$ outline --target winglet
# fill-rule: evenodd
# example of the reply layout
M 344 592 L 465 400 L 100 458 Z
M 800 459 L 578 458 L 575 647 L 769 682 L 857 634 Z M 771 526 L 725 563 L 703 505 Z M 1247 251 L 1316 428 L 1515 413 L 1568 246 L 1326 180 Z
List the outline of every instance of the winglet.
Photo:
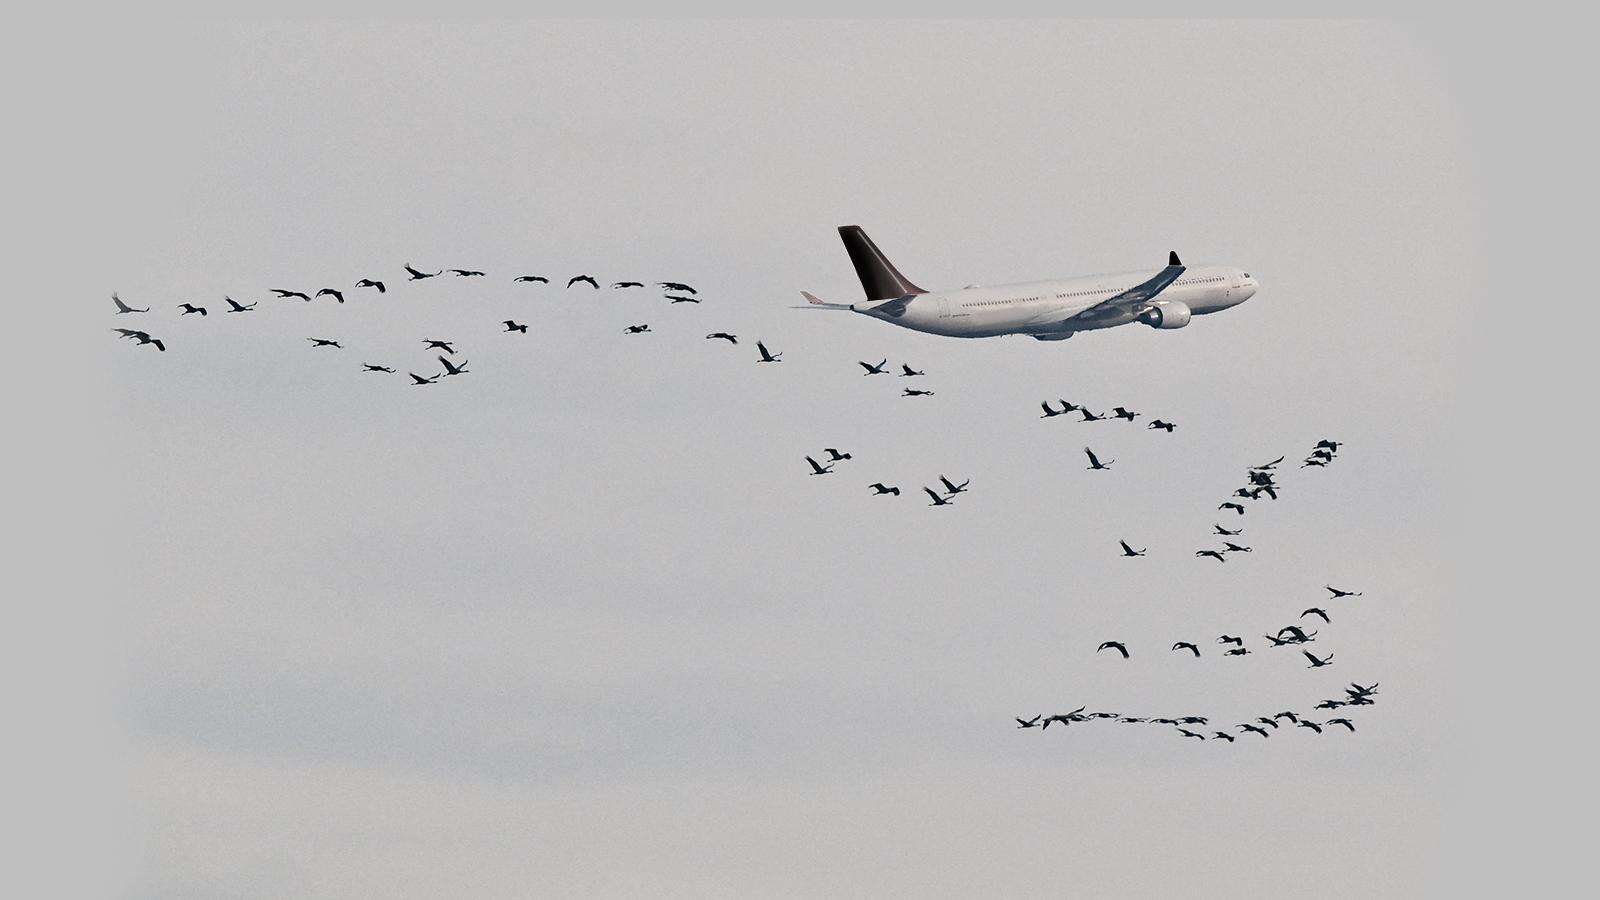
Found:
M 830 310 L 851 310 L 855 307 L 850 304 L 833 303 L 824 301 L 807 291 L 802 290 L 801 293 L 807 302 L 808 307 L 795 307 L 798 308 L 806 308 Z
M 1182 265 L 1180 260 L 1176 251 L 1169 251 L 1169 259 L 1168 266 L 1178 266 Z

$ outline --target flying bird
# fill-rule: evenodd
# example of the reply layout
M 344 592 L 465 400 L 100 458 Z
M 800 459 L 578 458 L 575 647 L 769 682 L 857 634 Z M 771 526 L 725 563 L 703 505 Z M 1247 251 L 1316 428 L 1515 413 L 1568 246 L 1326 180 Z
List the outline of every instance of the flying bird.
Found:
M 616 289 L 643 287 L 642 283 L 635 281 L 620 281 L 612 284 L 611 288 Z
M 1191 651 L 1196 658 L 1201 655 L 1197 646 L 1193 643 L 1180 641 L 1171 646 L 1171 650 L 1176 651 L 1180 649 L 1185 649 Z
M 1327 462 L 1321 459 L 1315 458 L 1309 458 L 1302 462 L 1301 468 L 1310 467 L 1322 467 L 1327 465 Z
M 1229 733 L 1222 731 L 1217 731 L 1214 736 L 1218 739 L 1223 739 L 1231 743 L 1231 742 L 1235 741 L 1235 737 Z
M 1224 541 L 1224 552 L 1252 552 L 1252 548 L 1236 544 L 1232 542 Z
M 335 340 L 315 338 L 307 338 L 307 340 L 313 343 L 313 348 L 322 347 L 332 347 L 342 349 L 342 345 Z
M 687 296 L 680 296 L 668 295 L 664 298 L 669 300 L 672 304 L 683 303 L 693 303 L 697 304 L 701 302 L 698 298 Z
M 315 296 L 319 297 L 324 296 L 332 296 L 338 303 L 343 304 L 345 301 L 343 293 L 341 291 L 331 288 L 323 288 L 318 291 Z
M 243 305 L 232 299 L 231 297 L 225 296 L 224 301 L 230 305 L 229 313 L 233 313 L 246 312 L 252 310 L 256 307 L 258 301 Z
M 858 361 L 858 364 L 866 370 L 864 375 L 886 374 L 885 368 L 887 363 L 886 358 L 875 365 L 862 361 Z
M 900 496 L 900 488 L 892 486 L 887 486 L 881 483 L 874 483 L 868 486 L 878 495 L 887 495 L 891 494 L 896 496 Z
M 1302 651 L 1311 664 L 1308 668 L 1316 668 L 1325 666 L 1331 664 L 1333 658 L 1332 654 L 1320 659 L 1308 651 Z
M 1084 449 L 1090 464 L 1087 468 L 1090 470 L 1101 470 L 1108 469 L 1114 460 L 1107 461 L 1103 465 L 1090 448 L 1086 447 Z
M 1044 401 L 1040 403 L 1043 410 L 1042 418 L 1048 418 L 1058 416 L 1065 414 L 1066 410 L 1057 411 L 1050 406 L 1048 401 Z
M 1212 550 L 1199 550 L 1195 552 L 1195 557 L 1210 557 L 1215 559 L 1220 562 L 1225 562 L 1226 560 L 1221 551 Z
M 1336 725 L 1341 725 L 1345 727 L 1352 733 L 1355 731 L 1354 725 L 1349 719 L 1340 717 L 1338 718 L 1329 718 L 1324 724 L 1329 726 Z
M 1171 433 L 1175 428 L 1175 424 L 1156 419 L 1147 424 L 1147 429 L 1161 429 Z
M 443 350 L 447 353 L 454 355 L 455 351 L 449 342 L 440 340 L 428 339 L 423 339 L 427 349 L 439 349 Z
M 598 285 L 596 281 L 592 276 L 586 275 L 578 275 L 569 279 L 567 286 L 569 288 L 580 282 L 587 283 L 593 288 L 598 289 Z
M 486 275 L 483 271 L 456 268 L 449 270 L 459 277 L 482 277 Z
M 356 283 L 357 287 L 375 288 L 381 294 L 386 292 L 386 288 L 384 282 L 368 278 L 363 278 Z
M 423 385 L 435 383 L 441 376 L 437 374 L 429 377 L 425 377 L 412 373 L 408 373 L 413 380 L 415 385 Z
M 650 326 L 646 324 L 629 325 L 625 330 L 626 333 L 631 334 L 638 334 L 650 332 Z
M 198 313 L 204 317 L 207 313 L 206 308 L 193 305 L 189 303 L 184 303 L 179 307 L 184 311 L 179 315 L 187 315 L 193 313 Z
M 1222 536 L 1237 536 L 1242 534 L 1242 528 L 1233 530 L 1229 530 L 1224 528 L 1218 524 L 1213 525 L 1215 535 L 1216 534 Z
M 925 372 L 913 370 L 909 365 L 903 364 L 900 377 L 908 377 L 921 376 L 925 375 Z
M 144 313 L 149 312 L 149 307 L 141 309 L 130 307 L 120 300 L 118 294 L 114 292 L 111 297 L 116 308 L 117 314 L 138 313 Z
M 1236 656 L 1249 655 L 1250 651 L 1244 647 L 1239 647 L 1225 651 L 1225 656 Z
M 1218 636 L 1217 643 L 1221 644 L 1228 643 L 1234 644 L 1239 646 L 1243 646 L 1243 638 L 1236 636 L 1225 635 Z
M 1221 503 L 1218 508 L 1220 510 L 1227 509 L 1231 509 L 1235 511 L 1240 515 L 1244 514 L 1245 510 L 1243 506 L 1235 502 L 1230 502 Z
M 1362 592 L 1355 592 L 1339 589 L 1325 584 L 1325 589 L 1331 593 L 1331 599 L 1336 599 L 1353 596 L 1358 597 L 1363 595 Z
M 1039 722 L 1042 717 L 1042 713 L 1030 719 L 1026 720 L 1019 717 L 1014 717 L 1019 724 L 1019 728 L 1029 728 L 1038 727 Z
M 1310 642 L 1318 632 L 1314 631 L 1309 633 L 1303 631 L 1298 625 L 1289 625 L 1280 629 L 1278 633 L 1278 638 L 1289 640 L 1296 643 L 1301 643 Z M 1286 633 L 1289 638 L 1284 638 Z
M 947 478 L 941 474 L 938 478 L 945 487 L 947 494 L 952 496 L 959 493 L 965 492 L 971 480 L 970 478 L 964 481 L 959 485 L 954 484 Z
M 1183 728 L 1177 728 L 1178 732 L 1185 737 L 1196 738 L 1204 741 L 1205 737 L 1202 735 Z
M 1082 721 L 1083 717 L 1080 715 L 1086 707 L 1080 706 L 1078 709 L 1066 714 L 1057 714 L 1046 718 L 1043 723 L 1042 727 L 1046 729 L 1051 722 L 1059 722 L 1065 725 L 1069 725 L 1075 721 Z
M 520 275 L 513 279 L 514 282 L 527 283 L 537 282 L 540 283 L 548 283 L 549 279 L 543 276 L 527 274 L 529 275 Z
M 1074 404 L 1064 399 L 1057 398 L 1062 405 L 1062 413 L 1069 413 L 1083 409 L 1080 405 Z
M 1281 456 L 1276 459 L 1266 464 L 1254 466 L 1251 468 L 1260 471 L 1266 471 L 1274 468 L 1286 458 Z
M 1309 728 L 1319 734 L 1323 733 L 1322 728 L 1320 724 L 1310 720 L 1301 719 L 1296 722 L 1297 726 Z
M 1147 548 L 1143 550 L 1135 550 L 1124 540 L 1119 540 L 1124 556 L 1133 557 L 1144 556 L 1147 552 Z
M 1314 446 L 1318 449 L 1325 449 L 1330 451 L 1336 453 L 1343 442 L 1326 439 L 1318 441 Z
M 1125 660 L 1130 657 L 1127 649 L 1120 641 L 1108 641 L 1102 643 L 1097 649 L 1097 653 L 1109 648 L 1118 651 Z
M 152 345 L 160 352 L 165 352 L 166 349 L 163 342 L 159 339 L 154 338 L 147 334 L 141 332 L 137 337 L 139 345 L 143 345 L 147 344 Z
M 840 451 L 835 448 L 823 448 L 829 454 L 830 460 L 834 462 L 853 459 L 852 454 Z
M 418 270 L 407 264 L 404 267 L 410 276 L 409 280 L 420 280 L 435 277 L 442 274 L 442 270 L 438 272 L 430 273 L 426 273 Z
M 1331 620 L 1325 610 L 1314 607 L 1305 610 L 1299 615 L 1302 617 L 1309 615 L 1316 615 L 1322 618 L 1325 623 L 1331 623 Z
M 1126 409 L 1119 406 L 1113 409 L 1113 417 L 1132 421 L 1141 414 Z
M 905 388 L 903 392 L 902 396 L 906 397 L 925 396 L 931 396 L 935 393 L 930 390 L 922 390 L 909 388 Z
M 1277 719 L 1272 717 L 1259 717 L 1256 721 L 1276 729 L 1280 727 Z
M 695 294 L 698 292 L 694 288 L 686 284 L 675 282 L 661 282 L 657 285 L 665 289 L 682 293 Z
M 1079 411 L 1084 422 L 1095 421 L 1102 421 L 1105 417 L 1096 414 L 1084 407 L 1079 407 Z
M 768 351 L 763 342 L 758 340 L 757 346 L 760 357 L 759 362 L 763 363 L 780 362 L 782 354 L 781 351 L 774 355 Z
M 526 334 L 528 330 L 528 325 L 515 323 L 513 320 L 504 320 L 505 332 L 518 332 Z
M 386 366 L 370 364 L 363 364 L 363 371 L 369 372 L 394 373 L 395 369 Z
M 1241 724 L 1237 727 L 1241 730 L 1259 734 L 1262 738 L 1269 738 L 1270 734 L 1263 728 L 1257 725 L 1251 724 Z M 1273 727 L 1278 727 L 1275 721 Z
M 823 475 L 832 473 L 833 463 L 830 463 L 825 466 L 819 463 L 813 458 L 808 455 L 805 458 L 813 470 L 811 474 L 816 475 Z
M 283 299 L 298 298 L 306 302 L 310 302 L 311 296 L 303 292 L 281 289 L 271 289 L 271 292 Z
M 445 375 L 451 376 L 460 374 L 469 373 L 466 368 L 468 361 L 463 359 L 459 365 L 452 364 L 445 356 L 438 356 L 437 358 L 446 369 Z
M 924 491 L 929 495 L 932 500 L 931 506 L 941 506 L 951 504 L 953 495 L 947 496 L 942 496 L 932 489 L 925 486 Z
M 731 334 L 724 332 L 717 332 L 706 335 L 706 339 L 718 339 L 727 341 L 731 344 L 737 344 L 737 339 L 736 335 Z

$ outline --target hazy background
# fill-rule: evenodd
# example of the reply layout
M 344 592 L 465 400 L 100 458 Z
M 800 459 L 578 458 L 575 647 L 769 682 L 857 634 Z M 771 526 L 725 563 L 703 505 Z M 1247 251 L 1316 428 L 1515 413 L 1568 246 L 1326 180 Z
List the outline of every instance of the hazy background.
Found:
M 1472 306 L 1487 290 L 1484 162 L 1446 55 L 1412 29 L 1385 25 L 1132 23 L 166 26 L 105 50 L 94 100 L 108 140 L 76 188 L 118 187 L 88 230 L 114 245 L 78 299 L 107 383 L 98 476 L 119 486 L 100 521 L 119 538 L 109 624 L 119 755 L 126 758 L 133 894 L 899 893 L 1240 891 L 1325 897 L 1437 889 L 1454 722 L 1450 458 Z M 1124 328 L 1052 345 L 1019 338 L 961 342 L 788 307 L 802 288 L 846 300 L 860 291 L 833 226 L 861 223 L 912 280 L 934 288 L 1158 265 L 1169 248 L 1193 263 L 1241 264 L 1263 281 L 1255 300 L 1175 333 Z M 1356 715 L 1359 732 L 1198 745 L 1159 729 L 1109 725 L 1017 734 L 1009 717 L 1089 708 L 1238 720 L 1314 703 L 1351 679 L 1384 684 L 1380 704 Z M 1350 442 L 1330 469 L 1285 472 L 1283 498 L 1243 517 L 1252 552 L 1221 565 L 1192 558 L 1246 465 L 1305 450 L 1322 436 Z M 1313 604 L 1335 614 L 1315 646 L 1338 662 L 1315 673 L 1289 649 L 1223 661 L 1214 635 L 1273 630 Z M 355 371 L 362 360 L 428 371 L 421 337 L 456 338 L 474 373 L 423 391 Z M 1036 419 L 1038 400 L 1060 396 L 1176 420 L 1177 433 Z M 703 307 L 557 286 L 577 273 L 698 284 Z M 141 320 L 171 351 L 138 350 L 107 335 L 109 290 L 159 309 Z M 268 287 L 347 286 L 365 274 L 391 281 L 391 293 L 338 306 L 271 300 Z M 903 401 L 897 380 L 862 378 L 854 360 L 885 357 L 925 369 L 936 397 Z M 912 493 L 942 472 L 974 481 L 954 508 L 931 510 Z M 401 284 L 401 263 L 487 269 L 490 278 Z M 779 367 L 701 337 L 722 328 L 786 352 Z M 833 477 L 807 478 L 802 455 L 829 445 L 856 453 Z M 264 303 L 250 316 L 221 316 L 222 293 Z M 1322 604 L 1328 580 L 1366 590 L 1360 600 Z M 1119 462 L 1111 472 L 1083 471 L 1084 444 Z M 1107 637 L 1134 649 L 1126 663 L 1092 652 Z M 1177 639 L 1206 643 L 1198 662 L 1165 651 Z M 867 496 L 875 479 L 908 489 L 898 502 Z M 557 287 L 511 285 L 519 271 L 547 273 Z M 346 353 L 309 350 L 310 335 L 342 338 Z M 173 315 L 183 299 L 211 306 L 207 320 Z M 505 317 L 533 323 L 529 337 L 496 334 Z M 1120 537 L 1152 550 L 1142 561 L 1116 556 Z

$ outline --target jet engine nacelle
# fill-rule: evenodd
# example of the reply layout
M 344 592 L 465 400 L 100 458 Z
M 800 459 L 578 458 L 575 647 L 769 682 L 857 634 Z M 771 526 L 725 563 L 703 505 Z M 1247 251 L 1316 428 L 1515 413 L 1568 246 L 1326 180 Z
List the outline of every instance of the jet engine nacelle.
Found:
M 1189 324 L 1192 317 L 1191 309 L 1184 303 L 1177 301 L 1159 301 L 1139 315 L 1139 321 L 1154 328 L 1161 329 L 1172 329 L 1181 328 Z

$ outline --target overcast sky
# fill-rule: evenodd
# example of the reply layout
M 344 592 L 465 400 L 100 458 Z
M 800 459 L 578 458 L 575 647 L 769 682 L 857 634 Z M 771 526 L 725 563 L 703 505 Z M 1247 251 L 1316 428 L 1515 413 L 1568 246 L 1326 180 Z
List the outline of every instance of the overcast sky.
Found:
M 134 893 L 150 895 L 904 894 L 1233 892 L 1246 869 L 1305 871 L 1304 896 L 1414 895 L 1430 883 L 1443 819 L 1448 556 L 1437 540 L 1450 516 L 1438 455 L 1469 334 L 1451 305 L 1483 291 L 1480 171 L 1446 64 L 1409 30 L 1387 25 L 1135 23 L 166 26 L 102 61 L 108 125 L 119 151 L 94 178 L 120 187 L 101 227 L 121 235 L 113 283 L 169 353 L 106 340 L 117 532 L 130 536 L 117 595 L 119 714 L 134 784 Z M 1262 282 L 1254 300 L 1171 333 L 1128 327 L 1050 344 L 1017 337 L 963 342 L 791 307 L 802 288 L 842 301 L 861 294 L 834 227 L 860 223 L 912 281 L 931 289 L 1159 266 L 1173 248 L 1190 264 L 1242 265 Z M 1010 717 L 1076 709 L 1210 717 L 1223 726 L 1334 696 L 1350 680 L 1384 685 L 1379 704 L 1353 715 L 1359 731 L 1198 744 L 1156 727 L 1105 725 L 1017 733 Z M 1282 496 L 1237 519 L 1216 510 L 1253 462 L 1300 457 L 1325 436 L 1349 442 L 1329 469 L 1285 469 Z M 473 373 L 423 390 L 357 371 L 363 361 L 434 372 L 423 338 L 455 339 Z M 1177 431 L 1036 419 L 1039 400 L 1060 397 L 1174 420 Z M 1333 614 L 1313 647 L 1338 659 L 1322 671 L 1260 639 L 1316 604 Z M 704 304 L 668 306 L 656 294 L 561 289 L 575 275 L 696 284 Z M 1254 551 L 1221 565 L 1194 558 L 1215 520 L 1241 524 Z M 268 288 L 348 287 L 365 275 L 391 284 L 340 304 L 276 300 Z M 856 359 L 922 368 L 935 397 L 905 400 L 898 379 L 862 377 Z M 929 509 L 918 489 L 943 473 L 973 484 L 952 508 Z M 484 269 L 489 277 L 403 283 L 406 264 Z M 830 478 L 808 478 L 803 456 L 831 445 L 854 453 Z M 1251 638 L 1254 655 L 1223 660 L 1213 642 L 1223 632 Z M 251 315 L 221 315 L 223 294 L 262 305 Z M 785 353 L 781 366 L 756 366 L 754 339 Z M 1106 638 L 1129 645 L 1127 662 L 1093 651 Z M 1178 639 L 1202 644 L 1199 661 L 1167 652 Z M 880 479 L 906 490 L 897 501 L 867 494 Z M 179 301 L 204 303 L 212 316 L 176 318 Z M 1119 538 L 1151 550 L 1144 560 L 1119 557 Z M 1116 467 L 1085 472 L 1085 444 Z M 497 333 L 506 317 L 531 323 L 528 336 Z M 1366 591 L 1328 604 L 1327 582 Z M 739 333 L 738 348 L 702 339 L 716 329 Z M 311 336 L 341 339 L 345 351 L 311 350 Z M 551 276 L 550 286 L 511 284 L 524 271 Z

